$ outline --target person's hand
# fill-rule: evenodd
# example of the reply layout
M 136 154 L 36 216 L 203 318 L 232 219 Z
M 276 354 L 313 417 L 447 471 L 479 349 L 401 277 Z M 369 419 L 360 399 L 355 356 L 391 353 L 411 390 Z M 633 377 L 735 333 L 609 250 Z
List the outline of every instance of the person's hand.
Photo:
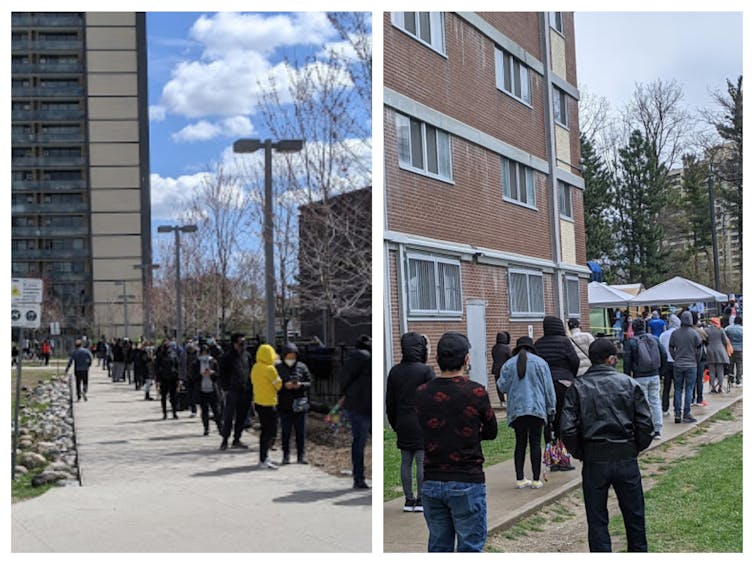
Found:
M 284 383 L 285 388 L 291 390 L 289 389 L 294 389 L 294 383 L 289 381 Z

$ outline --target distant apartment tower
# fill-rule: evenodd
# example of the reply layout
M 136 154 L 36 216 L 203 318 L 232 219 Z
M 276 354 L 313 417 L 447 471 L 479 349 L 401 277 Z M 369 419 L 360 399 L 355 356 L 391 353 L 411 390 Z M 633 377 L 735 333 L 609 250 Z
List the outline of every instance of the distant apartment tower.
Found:
M 509 331 L 513 344 L 521 335 L 541 336 L 543 316 L 578 317 L 588 330 L 587 285 L 590 273 L 586 265 L 583 208 L 583 180 L 581 176 L 573 13 L 560 12 L 543 13 L 397 12 L 385 14 L 384 122 L 385 138 L 385 314 L 386 368 L 400 360 L 400 335 L 408 330 L 427 335 L 433 348 L 444 331 L 459 331 L 468 335 L 471 343 L 471 378 L 492 388 L 490 351 L 498 331 Z
M 146 27 L 144 13 L 123 12 L 101 13 L 17 13 L 12 13 L 12 272 L 13 277 L 37 277 L 45 280 L 48 294 L 46 319 L 59 322 L 64 333 L 70 335 L 85 333 L 135 337 L 144 334 L 142 300 L 149 272 L 133 266 L 151 263 Z M 124 288 L 128 309 L 124 312 Z

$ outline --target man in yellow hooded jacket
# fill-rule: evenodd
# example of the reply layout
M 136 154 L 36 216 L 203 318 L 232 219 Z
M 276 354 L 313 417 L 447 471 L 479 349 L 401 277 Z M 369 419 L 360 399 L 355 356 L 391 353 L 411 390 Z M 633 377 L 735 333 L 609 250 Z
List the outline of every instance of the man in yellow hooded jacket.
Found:
M 276 352 L 270 344 L 262 344 L 258 349 L 256 355 L 256 362 L 251 371 L 251 379 L 253 390 L 255 407 L 261 423 L 261 431 L 259 452 L 260 452 L 259 468 L 277 469 L 277 466 L 268 459 L 269 447 L 277 432 L 277 393 L 283 384 L 275 366 Z

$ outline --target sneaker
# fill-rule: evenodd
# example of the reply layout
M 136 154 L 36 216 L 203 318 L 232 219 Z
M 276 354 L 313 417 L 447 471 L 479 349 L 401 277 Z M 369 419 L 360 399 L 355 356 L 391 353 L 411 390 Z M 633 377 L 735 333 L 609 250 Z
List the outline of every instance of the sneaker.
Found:
M 368 489 L 371 487 L 364 481 L 360 482 L 358 482 L 354 483 L 353 488 L 354 489 Z
M 303 458 L 299 458 L 297 461 L 298 464 L 307 465 L 310 463 L 305 459 Z
M 224 438 L 220 445 L 219 450 L 223 451 L 227 449 L 228 447 L 228 442 L 227 438 Z
M 406 498 L 404 503 L 403 512 L 413 512 L 416 501 Z
M 692 402 L 691 405 L 691 407 L 696 407 L 701 405 L 700 403 L 696 402 Z
M 85 402 L 88 401 L 87 395 L 86 392 L 82 392 L 83 398 Z
M 246 449 L 250 448 L 246 444 L 239 440 L 234 440 L 232 443 L 230 448 L 235 449 Z
M 194 412 L 193 412 L 188 416 L 191 418 L 192 418 L 196 417 L 196 413 Z
M 205 429 L 203 434 L 204 436 L 208 436 L 209 434 L 209 430 L 207 429 Z
M 706 407 L 710 405 L 709 404 L 707 401 L 703 400 L 698 404 L 696 404 L 702 407 Z
M 575 467 L 572 465 L 568 464 L 566 465 L 560 465 L 560 471 L 568 471 L 575 470 Z
M 542 481 L 540 480 L 535 480 L 531 482 L 530 488 L 533 489 L 539 489 L 543 487 L 544 485 Z
M 81 397 L 78 397 L 77 400 L 77 402 L 80 402 L 81 401 Z
M 165 420 L 167 419 L 167 415 L 165 412 L 163 415 L 163 418 L 161 419 Z
M 278 468 L 279 467 L 268 459 L 263 462 L 259 463 L 259 467 L 263 469 L 277 470 Z
M 670 414 L 669 410 L 667 410 L 663 412 L 663 416 L 666 417 L 668 417 Z
M 690 416 L 687 416 L 683 417 L 683 423 L 696 423 L 697 421 L 697 419 L 689 415 Z
M 177 414 L 178 413 L 174 413 L 172 417 L 173 419 L 177 419 L 179 418 Z
M 553 472 L 560 471 L 561 469 L 560 465 L 558 464 L 554 464 L 550 467 L 550 471 Z
M 290 464 L 290 460 L 288 456 L 284 456 L 281 463 L 282 465 L 286 465 Z
M 533 482 L 525 478 L 524 479 L 516 481 L 516 489 L 523 489 L 531 486 Z
M 658 431 L 653 434 L 653 440 L 660 440 L 662 437 L 660 432 Z
M 423 506 L 421 498 L 417 498 L 414 503 L 413 511 L 415 512 L 419 512 L 423 513 Z

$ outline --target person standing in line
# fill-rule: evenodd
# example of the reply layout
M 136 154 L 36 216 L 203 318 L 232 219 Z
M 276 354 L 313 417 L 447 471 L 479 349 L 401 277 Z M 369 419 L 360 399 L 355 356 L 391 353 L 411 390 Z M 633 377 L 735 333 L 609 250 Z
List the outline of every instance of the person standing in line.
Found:
M 195 373 L 192 369 L 199 355 L 199 351 L 194 340 L 189 340 L 186 345 L 184 354 L 186 366 L 185 381 L 185 385 L 188 398 L 188 404 L 190 412 L 189 417 L 195 417 L 197 412 L 197 404 L 200 397 L 201 375 L 197 372 Z
M 48 366 L 50 358 L 51 352 L 51 346 L 49 340 L 45 339 L 42 344 L 41 349 L 41 354 L 44 361 L 44 366 Z
M 83 395 L 84 400 L 88 401 L 87 397 L 88 387 L 88 372 L 93 360 L 91 352 L 83 345 L 81 340 L 76 340 L 75 343 L 76 348 L 71 354 L 65 371 L 66 375 L 73 364 L 76 384 L 77 401 L 80 401 Z
M 177 410 L 177 390 L 179 369 L 178 364 L 179 361 L 175 342 L 165 340 L 157 354 L 157 366 L 163 416 L 163 420 L 167 419 L 167 402 L 169 397 L 172 413 L 173 419 L 178 419 Z
M 259 467 L 275 470 L 279 467 L 268 459 L 268 455 L 271 443 L 277 432 L 277 414 L 278 392 L 283 384 L 275 366 L 276 354 L 274 348 L 267 344 L 262 344 L 256 351 L 256 361 L 251 372 L 251 379 L 253 390 L 254 405 L 260 421 L 261 429 L 259 444 Z
M 124 380 L 125 376 L 125 369 L 126 361 L 123 343 L 122 339 L 117 339 L 112 348 L 112 378 L 113 382 L 119 382 Z
M 681 327 L 672 334 L 669 341 L 669 351 L 674 360 L 674 423 L 693 423 L 697 421 L 691 414 L 691 406 L 696 380 L 696 371 L 701 358 L 702 338 L 693 326 L 693 317 L 690 311 L 684 311 L 681 315 Z
M 730 358 L 727 352 L 727 347 L 730 343 L 726 333 L 721 327 L 721 323 L 719 318 L 715 317 L 710 319 L 710 324 L 707 329 L 707 363 L 710 373 L 710 393 L 722 393 L 725 375 L 725 366 L 730 364 Z
M 222 433 L 222 441 L 219 450 L 226 450 L 228 446 L 228 439 L 233 429 L 233 441 L 230 448 L 243 449 L 248 449 L 247 445 L 240 440 L 244 429 L 245 422 L 251 408 L 252 395 L 251 372 L 251 358 L 246 349 L 244 333 L 233 333 L 231 337 L 230 349 L 220 358 L 220 383 L 225 393 L 225 401 Z
M 493 361 L 491 370 L 495 382 L 497 383 L 501 376 L 501 371 L 502 367 L 511 356 L 510 341 L 510 335 L 507 331 L 497 332 L 495 345 L 492 347 L 491 354 Z M 505 396 L 496 385 L 496 390 L 502 407 L 506 406 Z
M 646 332 L 644 320 L 637 319 L 633 321 L 634 337 L 628 341 L 624 347 L 623 360 L 623 372 L 632 377 L 638 382 L 644 392 L 650 407 L 654 428 L 654 438 L 659 439 L 662 433 L 663 421 L 660 392 L 660 375 L 664 370 L 667 363 L 667 353 L 660 343 L 658 338 Z
M 133 349 L 133 361 L 134 383 L 136 391 L 140 390 L 144 384 L 145 380 L 146 360 L 146 341 L 142 341 Z
M 693 327 L 702 339 L 701 355 L 697 367 L 696 378 L 693 396 L 691 406 L 701 406 L 705 407 L 709 405 L 703 398 L 704 377 L 707 364 L 707 352 L 708 334 L 706 330 L 704 322 L 699 317 L 698 312 L 692 312 Z
M 743 317 L 739 314 L 734 319 L 734 323 L 725 328 L 725 332 L 732 346 L 733 354 L 730 360 L 734 377 L 734 387 L 742 387 L 743 371 Z
M 590 346 L 589 355 L 593 366 L 567 390 L 565 397 L 560 432 L 567 447 L 574 457 L 583 461 L 582 472 L 582 488 L 588 527 L 588 540 L 590 552 L 612 552 L 609 530 L 608 491 L 613 486 L 624 521 L 629 552 L 647 552 L 644 497 L 637 455 L 652 443 L 654 425 L 645 394 L 636 380 L 613 369 L 617 361 L 617 347 L 607 339 L 599 338 Z
M 423 512 L 421 493 L 424 476 L 424 441 L 416 412 L 415 395 L 417 387 L 433 379 L 435 375 L 431 367 L 426 364 L 428 351 L 426 338 L 418 333 L 410 332 L 401 336 L 402 361 L 393 366 L 388 375 L 386 387 L 386 412 L 389 424 L 396 433 L 397 446 L 401 453 L 401 465 L 400 476 L 405 499 L 403 512 Z M 412 467 L 415 459 L 416 465 L 417 496 L 413 494 L 413 474 Z
M 497 421 L 485 388 L 467 377 L 470 345 L 466 336 L 460 333 L 450 332 L 443 335 L 437 345 L 436 359 L 441 371 L 439 376 L 418 387 L 415 394 L 417 416 L 423 435 L 425 454 L 422 496 L 425 520 L 429 531 L 428 552 L 482 552 L 487 536 L 487 507 L 485 477 L 483 469 L 484 458 L 480 441 L 494 439 L 497 435 Z
M 543 429 L 546 423 L 554 419 L 556 407 L 556 395 L 548 363 L 537 356 L 532 339 L 527 336 L 521 336 L 517 341 L 512 357 L 503 365 L 501 377 L 497 384 L 499 389 L 507 394 L 508 399 L 507 412 L 507 424 L 515 430 L 515 440 L 514 463 L 516 475 L 516 489 L 528 488 L 539 489 L 544 485 L 540 478 L 542 458 L 541 447 Z M 527 479 L 524 474 L 524 466 L 527 444 L 529 445 L 532 470 L 532 480 Z
M 353 484 L 353 489 L 368 489 L 369 487 L 365 479 L 364 451 L 368 437 L 371 432 L 371 397 L 372 378 L 371 367 L 371 337 L 362 334 L 356 342 L 355 347 L 346 360 L 340 374 L 340 399 L 338 403 L 347 413 L 351 423 L 352 435 L 352 444 L 351 449 Z
M 670 390 L 673 383 L 673 372 L 674 360 L 669 351 L 669 341 L 674 331 L 680 327 L 680 319 L 674 314 L 669 315 L 669 329 L 662 334 L 659 338 L 660 343 L 665 349 L 667 356 L 667 362 L 664 370 L 662 374 L 663 383 L 661 408 L 663 416 L 669 416 L 670 398 Z
M 311 385 L 311 376 L 307 366 L 298 359 L 298 349 L 294 343 L 287 343 L 283 349 L 283 362 L 277 367 L 278 373 L 282 381 L 282 386 L 278 393 L 278 410 L 281 424 L 283 457 L 282 464 L 290 464 L 290 447 L 291 431 L 295 429 L 295 434 L 297 457 L 297 464 L 308 464 L 305 458 L 305 434 L 307 413 L 309 409 L 308 393 Z
M 667 330 L 667 325 L 665 321 L 660 317 L 659 311 L 655 310 L 652 314 L 651 318 L 648 323 L 648 327 L 645 331 L 659 338 L 662 333 Z
M 144 390 L 145 394 L 144 401 L 152 401 L 155 399 L 150 396 L 150 391 L 153 384 L 156 380 L 156 369 L 155 348 L 153 343 L 149 341 L 145 342 L 144 355 Z
M 576 318 L 570 318 L 568 321 L 568 327 L 571 334 L 570 338 L 574 346 L 574 349 L 580 361 L 577 376 L 583 375 L 591 365 L 588 355 L 588 348 L 594 340 L 594 336 L 588 332 L 583 332 L 580 327 L 580 321 Z
M 189 378 L 195 382 L 195 386 L 197 390 L 201 413 L 201 418 L 205 436 L 209 436 L 209 429 L 210 409 L 219 434 L 222 428 L 219 416 L 217 394 L 215 388 L 215 384 L 217 377 L 218 367 L 217 362 L 209 353 L 209 348 L 205 345 L 203 345 L 198 356 L 194 360 L 189 369 Z

